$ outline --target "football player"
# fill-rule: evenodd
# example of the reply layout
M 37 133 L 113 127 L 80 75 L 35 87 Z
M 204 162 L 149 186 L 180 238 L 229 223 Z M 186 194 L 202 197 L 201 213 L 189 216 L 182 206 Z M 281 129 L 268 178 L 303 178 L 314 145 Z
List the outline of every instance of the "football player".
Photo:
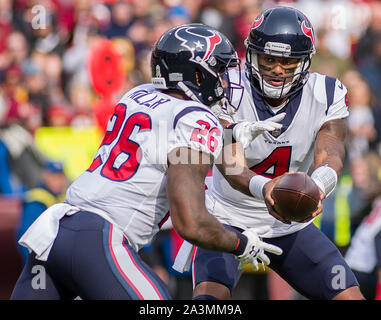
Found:
M 266 227 L 271 229 L 262 235 L 262 239 L 280 247 L 284 254 L 277 256 L 270 254 L 271 262 L 270 267 L 302 295 L 310 299 L 363 299 L 355 277 L 336 247 L 312 222 L 314 217 L 322 212 L 322 205 L 314 212 L 311 218 L 301 223 L 286 221 L 273 208 L 274 202 L 271 196 L 272 188 L 282 175 L 298 171 L 309 172 L 321 191 L 321 203 L 334 189 L 343 166 L 344 152 L 344 140 L 346 133 L 346 119 L 348 115 L 347 90 L 338 79 L 309 72 L 312 57 L 315 51 L 313 28 L 306 16 L 296 9 L 285 7 L 276 7 L 264 11 L 255 19 L 246 41 L 247 47 L 245 69 L 241 73 L 233 71 L 228 74 L 233 82 L 242 77 L 244 91 L 242 99 L 233 96 L 233 100 L 241 100 L 240 107 L 230 121 L 234 136 L 242 145 L 235 143 L 227 148 L 245 148 L 245 153 L 236 151 L 224 154 L 224 162 L 213 166 L 213 182 L 207 191 L 206 206 L 221 222 L 238 231 L 254 227 Z M 214 252 L 197 247 L 193 263 L 194 299 L 229 299 L 232 291 L 240 278 L 242 265 L 230 253 Z M 286 111 L 286 115 L 281 121 L 283 128 L 264 133 L 252 141 L 252 127 L 257 125 L 254 121 L 262 121 Z M 234 163 L 245 168 L 241 174 L 232 174 L 231 167 Z
M 213 112 L 234 111 L 230 103 L 231 84 L 227 75 L 228 69 L 238 67 L 239 63 L 236 52 L 226 37 L 218 31 L 200 24 L 191 24 L 174 28 L 165 33 L 154 46 L 151 59 L 152 83 L 138 86 L 125 94 L 117 105 L 108 123 L 107 131 L 90 167 L 75 180 L 68 189 L 65 202 L 48 208 L 23 235 L 19 243 L 29 249 L 30 253 L 26 264 L 14 288 L 12 299 L 68 299 L 79 296 L 83 299 L 170 299 L 167 288 L 157 275 L 139 258 L 137 252 L 143 246 L 148 244 L 168 217 L 170 209 L 172 222 L 179 235 L 200 247 L 210 250 L 230 252 L 244 263 L 253 262 L 258 258 L 268 261 L 265 251 L 278 255 L 282 251 L 275 246 L 262 242 L 254 229 L 238 232 L 226 229 L 205 207 L 204 180 L 212 161 L 219 156 L 223 145 L 223 128 Z

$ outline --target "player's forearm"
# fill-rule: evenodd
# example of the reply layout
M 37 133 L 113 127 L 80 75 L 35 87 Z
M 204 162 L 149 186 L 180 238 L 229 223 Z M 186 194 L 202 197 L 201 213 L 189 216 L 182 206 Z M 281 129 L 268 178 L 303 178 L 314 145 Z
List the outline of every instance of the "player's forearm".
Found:
M 233 143 L 235 144 L 225 145 L 220 157 L 216 162 L 216 166 L 232 188 L 241 192 L 247 195 L 252 196 L 249 187 L 251 178 L 256 174 L 249 169 L 246 162 L 244 149 L 242 147 L 239 143 Z
M 344 141 L 346 133 L 346 123 L 345 119 L 339 119 L 326 122 L 319 131 L 315 142 L 313 170 L 311 177 L 326 197 L 332 193 L 336 187 L 343 165 L 345 154 Z
M 184 183 L 178 184 L 173 189 L 170 185 L 168 192 L 170 203 L 171 220 L 175 229 L 180 236 L 191 243 L 208 250 L 223 251 L 229 252 L 233 250 L 237 240 L 237 236 L 233 233 L 224 228 L 222 224 L 211 214 L 207 210 L 205 206 L 205 201 L 204 190 L 199 189 L 195 181 L 188 180 Z
M 226 229 L 223 226 L 215 217 L 207 212 L 201 214 L 195 223 L 183 230 L 182 235 L 183 238 L 197 246 L 208 250 L 230 252 L 234 251 L 237 241 L 237 234 Z
M 206 209 L 204 205 L 204 199 L 201 199 L 201 196 L 193 193 L 189 190 L 184 189 L 183 192 L 188 192 L 187 203 L 182 202 L 181 204 L 176 203 L 176 200 L 171 201 L 171 217 L 174 228 L 181 237 L 195 245 L 208 250 L 232 252 L 234 249 L 237 242 L 237 235 L 234 233 L 224 228 L 222 224 L 211 214 Z
M 209 167 L 208 165 L 183 165 L 170 165 L 167 176 L 167 191 L 170 204 L 170 212 L 173 225 L 179 235 L 190 242 L 203 248 L 211 250 L 232 252 L 237 244 L 237 235 L 232 232 L 225 229 L 218 221 L 215 217 L 208 212 L 205 206 L 205 195 L 204 180 Z
M 313 170 L 323 165 L 327 165 L 336 171 L 337 175 L 339 176 L 343 167 L 343 163 L 345 155 L 345 151 L 344 146 L 342 142 L 337 140 L 336 138 L 327 136 L 323 136 L 315 146 L 315 155 L 313 165 Z
M 318 134 L 315 144 L 314 155 L 314 160 L 312 168 L 313 170 L 321 166 L 326 165 L 332 168 L 337 174 L 339 176 L 343 167 L 343 163 L 345 155 L 344 141 L 346 133 L 346 123 L 344 119 L 339 119 L 330 121 L 324 124 L 322 128 Z
M 227 181 L 232 188 L 241 192 L 247 195 L 252 196 L 252 194 L 250 191 L 249 187 L 251 178 L 256 175 L 253 171 L 246 167 L 238 166 L 234 168 L 234 170 L 231 168 L 227 168 L 222 165 L 217 165 L 217 166 L 219 170 L 224 176 Z

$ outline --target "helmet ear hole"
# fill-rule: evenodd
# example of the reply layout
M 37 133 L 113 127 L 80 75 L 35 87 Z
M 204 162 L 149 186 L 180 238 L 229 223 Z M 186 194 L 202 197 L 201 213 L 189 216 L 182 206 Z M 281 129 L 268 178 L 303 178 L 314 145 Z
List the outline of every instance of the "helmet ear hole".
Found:
M 196 69 L 195 76 L 197 85 L 200 86 L 202 83 L 204 79 L 204 78 L 201 71 L 198 69 Z

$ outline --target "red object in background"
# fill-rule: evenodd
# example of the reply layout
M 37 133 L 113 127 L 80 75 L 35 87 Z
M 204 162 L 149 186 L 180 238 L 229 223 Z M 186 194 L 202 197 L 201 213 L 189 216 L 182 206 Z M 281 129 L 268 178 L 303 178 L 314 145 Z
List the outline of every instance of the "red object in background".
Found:
M 110 98 L 118 93 L 123 87 L 125 82 L 126 74 L 125 68 L 123 66 L 122 56 L 114 47 L 111 41 L 105 39 L 101 39 L 93 43 L 90 48 L 88 64 L 91 82 L 97 94 L 104 98 Z
M 13 31 L 13 27 L 11 23 L 5 23 L 0 21 L 0 52 L 2 52 L 6 49 L 7 45 L 7 41 L 9 34 Z
M 122 89 L 125 83 L 126 77 L 126 71 L 123 65 L 122 55 L 113 47 L 113 43 L 105 39 L 101 39 L 92 44 L 89 55 L 89 70 L 91 82 L 95 91 L 101 98 L 96 100 L 93 107 L 93 111 L 96 123 L 100 129 L 104 132 L 106 131 L 108 121 L 113 112 L 116 101 L 114 101 L 113 96 L 117 95 Z
M 239 39 L 236 43 L 236 50 L 238 55 L 240 59 L 246 59 L 246 51 L 245 40 L 251 29 L 251 25 L 252 21 L 248 19 L 248 17 L 244 14 L 242 14 L 234 19 L 234 27 L 236 31 L 237 35 Z
M 73 1 L 51 0 L 54 5 L 55 9 L 58 28 L 58 31 L 61 37 L 68 37 L 73 30 L 75 26 L 76 21 L 75 20 L 75 5 L 74 1 Z
M 74 116 L 73 112 L 67 107 L 63 105 L 51 105 L 48 109 L 46 113 L 47 120 L 49 126 L 69 126 Z
M 104 134 L 106 131 L 108 122 L 110 118 L 114 111 L 114 106 L 115 106 L 117 102 L 110 98 L 107 98 L 103 99 L 97 99 L 94 104 L 93 108 L 93 112 L 95 119 L 95 121 L 97 125 L 102 131 Z

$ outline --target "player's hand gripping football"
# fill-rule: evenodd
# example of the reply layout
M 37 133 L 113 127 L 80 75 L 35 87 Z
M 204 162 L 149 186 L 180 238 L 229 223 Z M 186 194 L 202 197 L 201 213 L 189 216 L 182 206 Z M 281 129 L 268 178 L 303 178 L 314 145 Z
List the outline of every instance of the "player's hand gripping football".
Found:
M 258 259 L 265 265 L 269 265 L 270 261 L 269 257 L 264 252 L 269 252 L 278 255 L 282 254 L 282 249 L 274 245 L 263 242 L 259 236 L 261 234 L 265 234 L 271 228 L 268 226 L 257 228 L 250 228 L 242 233 L 247 237 L 248 241 L 244 253 L 236 258 L 240 262 L 238 268 L 239 269 L 243 269 L 245 265 L 250 263 L 254 270 L 258 270 Z
M 286 172 L 285 174 L 280 176 L 276 177 L 265 184 L 263 188 L 263 194 L 265 203 L 269 213 L 271 215 L 278 220 L 282 222 L 288 224 L 292 224 L 290 223 L 292 222 L 288 221 L 279 214 L 278 214 L 274 208 L 275 201 L 274 200 L 271 196 L 272 191 L 274 187 L 281 178 L 285 175 L 287 175 L 292 173 L 294 172 Z
M 262 121 L 250 122 L 245 121 L 241 122 L 234 126 L 233 131 L 233 136 L 236 141 L 241 143 L 245 150 L 255 138 L 266 131 L 273 131 L 277 129 L 281 129 L 283 125 L 278 122 L 283 120 L 286 115 L 284 112 L 267 119 Z
M 326 195 L 319 187 L 320 195 L 320 201 L 317 209 L 311 214 L 311 218 L 305 220 L 299 222 L 306 222 L 317 216 L 322 213 L 323 209 L 323 201 L 326 197 Z
M 269 213 L 271 215 L 278 220 L 286 224 L 291 224 L 291 221 L 288 221 L 277 212 L 274 207 L 275 202 L 273 198 L 271 197 L 272 191 L 274 187 L 277 183 L 283 176 L 288 175 L 293 173 L 295 172 L 286 172 L 286 173 L 271 180 L 264 185 L 263 190 L 263 194 L 265 203 Z M 325 194 L 320 190 L 320 202 L 318 207 L 315 212 L 312 213 L 310 218 L 306 219 L 307 220 L 299 221 L 300 223 L 306 222 L 320 214 L 323 210 L 323 199 L 325 198 Z

